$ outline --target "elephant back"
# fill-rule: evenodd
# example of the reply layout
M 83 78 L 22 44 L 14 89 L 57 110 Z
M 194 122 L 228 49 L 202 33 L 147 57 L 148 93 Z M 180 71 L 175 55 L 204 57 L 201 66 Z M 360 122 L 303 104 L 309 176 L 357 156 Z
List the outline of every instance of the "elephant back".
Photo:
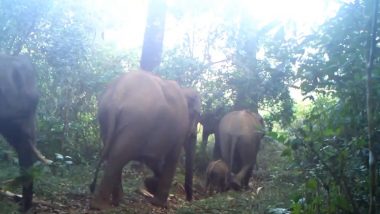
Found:
M 264 124 L 262 119 L 261 116 L 255 113 L 250 112 L 246 110 L 241 110 L 243 111 L 234 111 L 227 114 L 221 119 L 219 126 L 219 130 L 220 132 L 234 136 L 238 136 L 253 135 L 259 132 L 262 132 L 264 128 Z
M 164 154 L 168 151 L 156 148 L 160 147 L 171 149 L 161 144 L 151 143 L 158 140 L 165 143 L 174 141 L 168 137 L 181 140 L 186 135 L 189 123 L 189 114 L 186 99 L 176 81 L 164 80 L 150 73 L 143 71 L 131 71 L 121 76 L 111 83 L 99 102 L 99 110 L 98 114 L 100 125 L 101 134 L 105 148 L 103 151 L 103 157 L 107 156 L 113 140 L 118 134 L 127 130 L 137 138 L 142 140 L 138 147 L 145 148 L 144 151 L 159 151 Z M 160 133 L 160 136 L 150 135 L 146 133 Z M 155 154 L 144 154 L 139 155 L 149 156 Z

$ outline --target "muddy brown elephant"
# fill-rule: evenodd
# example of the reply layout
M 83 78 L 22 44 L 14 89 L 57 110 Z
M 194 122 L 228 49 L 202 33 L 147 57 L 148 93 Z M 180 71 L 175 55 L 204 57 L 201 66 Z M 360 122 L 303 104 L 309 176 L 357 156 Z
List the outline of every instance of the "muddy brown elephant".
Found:
M 123 194 L 121 177 L 123 167 L 132 160 L 144 163 L 153 171 L 154 176 L 145 179 L 145 188 L 155 197 L 148 199 L 153 205 L 166 207 L 169 191 L 181 150 L 184 146 L 186 159 L 185 187 L 187 199 L 192 200 L 192 167 L 197 131 L 196 127 L 200 116 L 201 103 L 199 94 L 195 90 L 182 88 L 174 81 L 166 80 L 145 71 L 133 71 L 124 74 L 111 83 L 99 103 L 99 110 L 98 115 L 102 140 L 104 145 L 101 158 L 95 174 L 94 182 L 91 186 L 93 191 L 96 182 L 97 172 L 101 163 L 105 161 L 104 176 L 91 201 L 90 206 L 95 209 L 105 209 L 113 205 L 118 206 Z
M 228 166 L 224 161 L 219 159 L 219 160 L 214 161 L 210 162 L 207 168 L 206 173 L 206 184 L 205 186 L 208 193 L 210 196 L 214 191 L 218 192 L 224 192 L 228 190 L 230 185 L 231 180 L 231 176 L 230 171 Z
M 233 174 L 231 185 L 232 188 L 238 190 L 242 187 L 247 188 L 249 180 L 252 175 L 252 170 L 256 162 L 256 157 L 259 150 L 260 142 L 264 135 L 264 122 L 262 117 L 258 114 L 245 110 L 235 111 L 226 114 L 221 120 L 219 126 L 219 137 L 220 141 L 217 142 L 215 147 L 220 149 L 222 158 L 227 164 Z
M 18 157 L 21 174 L 24 174 L 32 165 L 38 159 L 46 163 L 52 162 L 46 159 L 36 148 L 34 144 L 35 140 L 35 114 L 39 96 L 36 85 L 36 72 L 29 57 L 25 56 L 12 56 L 0 55 L 0 133 L 12 147 L 16 150 Z M 33 181 L 31 177 L 29 180 L 24 182 L 22 188 L 21 210 L 25 211 L 32 207 L 33 187 Z

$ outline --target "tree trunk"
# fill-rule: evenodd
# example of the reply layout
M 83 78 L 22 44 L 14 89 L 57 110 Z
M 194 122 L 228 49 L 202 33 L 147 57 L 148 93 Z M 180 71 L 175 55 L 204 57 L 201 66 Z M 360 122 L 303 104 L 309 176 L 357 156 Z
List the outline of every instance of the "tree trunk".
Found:
M 370 45 L 368 58 L 367 71 L 367 94 L 366 98 L 367 102 L 367 111 L 368 133 L 368 137 L 369 159 L 369 178 L 370 184 L 369 193 L 370 197 L 369 200 L 370 204 L 369 211 L 370 214 L 376 214 L 376 159 L 375 154 L 373 150 L 374 145 L 373 138 L 373 121 L 372 116 L 373 118 L 372 89 L 372 73 L 374 57 L 374 52 L 376 49 L 376 38 L 377 18 L 378 4 L 378 0 L 374 0 L 373 2 L 372 21 L 370 39 L 369 37 Z
M 149 0 L 149 6 L 147 20 L 145 31 L 144 40 L 141 59 L 140 64 L 141 69 L 148 71 L 152 71 L 160 65 L 161 59 L 163 43 L 164 33 L 165 27 L 166 5 L 165 0 Z
M 258 112 L 258 106 L 259 98 L 257 89 L 260 85 L 260 81 L 258 76 L 256 55 L 258 50 L 257 43 L 257 35 L 255 27 L 251 22 L 248 14 L 244 13 L 240 22 L 239 37 L 241 40 L 237 48 L 237 57 L 236 62 L 237 66 L 241 68 L 245 78 L 244 82 L 239 85 L 237 89 L 237 94 L 236 99 L 234 105 L 234 110 L 248 109 L 256 113 Z

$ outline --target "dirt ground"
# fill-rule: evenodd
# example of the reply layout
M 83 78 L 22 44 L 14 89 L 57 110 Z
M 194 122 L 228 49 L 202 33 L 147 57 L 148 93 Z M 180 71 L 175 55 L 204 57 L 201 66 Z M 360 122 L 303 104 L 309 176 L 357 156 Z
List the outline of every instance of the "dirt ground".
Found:
M 123 201 L 121 202 L 120 206 L 103 211 L 93 210 L 89 209 L 89 203 L 91 198 L 91 194 L 82 194 L 64 193 L 60 195 L 57 195 L 53 198 L 43 198 L 38 196 L 34 196 L 34 207 L 27 213 L 46 214 L 68 214 L 87 213 L 92 214 L 115 213 L 153 213 L 157 214 L 166 213 L 175 213 L 177 209 L 188 203 L 185 199 L 184 186 L 178 183 L 174 183 L 172 187 L 172 191 L 168 199 L 168 208 L 161 208 L 151 205 L 147 200 L 147 196 L 140 193 L 137 187 L 134 192 L 128 192 L 124 193 Z M 203 189 L 200 185 L 194 184 L 194 200 L 198 200 L 206 197 L 203 192 Z M 12 203 L 12 198 L 6 198 L 10 203 Z

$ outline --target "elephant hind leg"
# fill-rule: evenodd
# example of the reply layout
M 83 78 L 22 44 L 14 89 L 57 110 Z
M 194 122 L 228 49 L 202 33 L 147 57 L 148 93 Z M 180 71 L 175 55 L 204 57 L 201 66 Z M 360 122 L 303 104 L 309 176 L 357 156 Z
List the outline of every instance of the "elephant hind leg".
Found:
M 236 177 L 237 176 L 233 176 L 232 180 L 230 184 L 230 186 L 233 190 L 238 191 L 242 190 L 241 189 L 241 187 L 240 183 Z
M 119 205 L 121 200 L 122 200 L 123 196 L 122 179 L 122 167 L 120 171 L 120 176 L 118 176 L 113 188 L 112 195 L 112 205 L 117 206 Z
M 243 187 L 248 188 L 248 186 L 249 180 L 252 175 L 252 173 L 253 165 L 244 165 L 241 170 L 240 170 L 238 174 L 235 175 L 233 179 L 233 183 L 234 183 L 239 186 L 239 188 Z
M 206 191 L 210 197 L 213 194 L 214 190 L 214 188 L 216 184 L 213 183 L 215 179 L 214 176 L 213 172 L 212 174 L 211 172 L 208 176 L 207 174 L 206 183 Z
M 113 182 L 113 177 L 118 176 L 115 171 L 109 169 L 112 167 L 107 167 L 104 173 L 103 177 L 99 186 L 95 193 L 94 197 L 91 201 L 90 204 L 90 208 L 93 209 L 102 210 L 111 207 L 111 193 L 113 189 L 113 185 L 114 181 Z
M 17 126 L 10 126 L 10 128 L 2 132 L 6 140 L 13 146 L 17 153 L 19 162 L 20 171 L 21 175 L 25 175 L 27 179 L 23 181 L 22 186 L 22 192 L 21 211 L 25 211 L 29 210 L 32 206 L 33 194 L 33 178 L 28 175 L 28 171 L 33 165 L 36 160 L 33 155 L 34 153 L 31 146 L 30 141 L 34 141 L 33 136 Z
M 210 175 L 206 175 L 205 187 L 205 191 L 206 193 L 210 194 Z
M 162 172 L 159 178 L 158 179 L 157 190 L 155 194 L 154 193 L 154 198 L 150 199 L 150 203 L 151 203 L 156 206 L 165 207 L 167 207 L 167 200 L 169 193 L 170 188 L 176 169 L 176 167 L 181 147 L 180 148 L 181 144 L 177 146 L 171 151 L 166 155 L 162 168 Z
M 100 210 L 109 208 L 113 205 L 118 205 L 121 199 L 122 195 L 122 190 L 121 179 L 122 169 L 124 165 L 120 163 L 115 163 L 114 159 L 109 159 L 106 164 L 103 177 L 97 190 L 95 193 L 94 197 L 91 201 L 90 206 L 91 209 L 96 209 Z
M 219 176 L 218 181 L 218 191 L 219 193 L 224 192 L 225 185 L 224 182 L 224 178 Z
M 148 192 L 152 194 L 153 195 L 155 195 L 157 192 L 158 183 L 159 181 L 158 177 L 149 177 L 144 180 L 144 184 Z
M 248 188 L 249 186 L 249 181 L 252 176 L 253 165 L 251 165 L 247 170 L 247 171 L 244 177 L 243 176 L 242 185 L 243 187 Z
M 149 192 L 153 195 L 155 195 L 156 194 L 159 180 L 160 175 L 161 177 L 162 171 L 162 161 L 160 161 L 156 159 L 148 158 L 144 158 L 144 163 L 152 170 L 154 175 L 151 177 L 149 177 L 144 180 L 144 184 L 148 192 Z

